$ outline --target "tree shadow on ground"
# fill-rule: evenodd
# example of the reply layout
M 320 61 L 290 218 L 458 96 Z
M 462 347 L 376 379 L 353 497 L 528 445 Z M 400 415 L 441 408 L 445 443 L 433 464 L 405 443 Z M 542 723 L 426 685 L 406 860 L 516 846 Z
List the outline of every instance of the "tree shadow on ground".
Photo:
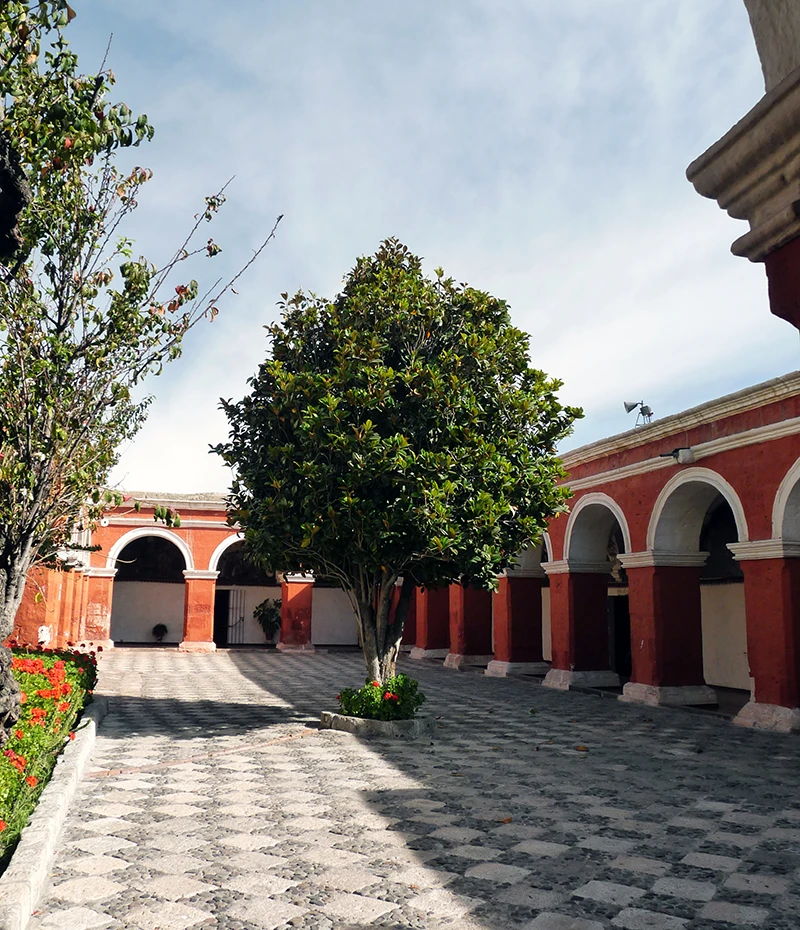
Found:
M 124 739 L 133 735 L 160 736 L 181 740 L 251 735 L 258 731 L 294 725 L 301 727 L 309 723 L 308 715 L 291 706 L 272 706 L 201 699 L 195 700 L 184 700 L 160 697 L 109 696 L 109 715 L 101 726 L 103 737 Z

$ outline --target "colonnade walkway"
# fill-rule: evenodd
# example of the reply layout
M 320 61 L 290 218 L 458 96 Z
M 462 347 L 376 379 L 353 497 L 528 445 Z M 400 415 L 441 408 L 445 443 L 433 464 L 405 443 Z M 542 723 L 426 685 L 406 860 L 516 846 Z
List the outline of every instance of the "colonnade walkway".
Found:
M 281 655 L 265 651 L 231 651 L 189 656 L 171 650 L 125 648 L 102 655 L 99 691 L 111 702 L 86 776 L 67 819 L 44 900 L 30 930 L 262 930 L 266 928 L 398 928 L 481 930 L 729 930 L 733 927 L 794 930 L 800 925 L 800 744 L 795 737 L 738 729 L 722 719 L 662 708 L 650 709 L 576 692 L 557 692 L 520 680 L 500 679 L 407 661 L 404 668 L 419 679 L 438 724 L 433 742 L 367 742 L 349 734 L 315 729 L 320 710 L 334 709 L 337 690 L 363 682 L 362 658 L 354 654 Z

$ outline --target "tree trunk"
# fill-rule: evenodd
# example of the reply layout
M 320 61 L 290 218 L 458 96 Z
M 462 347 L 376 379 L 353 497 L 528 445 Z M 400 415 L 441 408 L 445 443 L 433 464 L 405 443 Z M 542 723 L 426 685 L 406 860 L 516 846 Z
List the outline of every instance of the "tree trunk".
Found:
M 5 549 L 3 561 L 7 563 L 0 568 L 0 642 L 4 641 L 12 634 L 17 613 L 25 588 L 26 572 L 20 571 L 20 561 Z M 10 735 L 11 730 L 20 717 L 20 690 L 12 672 L 12 653 L 6 646 L 0 646 L 0 746 L 4 745 Z
M 12 671 L 12 655 L 11 650 L 4 646 L 0 646 L 0 746 L 4 745 L 10 736 L 12 729 L 19 719 L 20 715 L 20 690 Z

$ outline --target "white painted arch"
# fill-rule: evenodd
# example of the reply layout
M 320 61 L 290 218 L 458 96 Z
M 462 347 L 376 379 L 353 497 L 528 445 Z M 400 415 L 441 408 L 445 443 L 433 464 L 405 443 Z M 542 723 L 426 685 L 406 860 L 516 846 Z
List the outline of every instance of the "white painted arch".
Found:
M 795 542 L 800 540 L 800 460 L 799 458 L 789 470 L 779 486 L 774 502 L 772 516 L 772 538 L 777 539 L 784 539 Z
M 615 521 L 619 526 L 622 534 L 624 550 L 628 554 L 631 550 L 630 533 L 626 517 L 620 505 L 607 494 L 600 492 L 591 492 L 580 497 L 570 513 L 565 534 L 564 551 L 564 559 L 585 562 L 602 562 L 607 560 L 609 536 Z
M 552 546 L 548 533 L 544 532 L 538 542 L 527 547 L 516 555 L 514 564 L 508 568 L 507 573 L 513 576 L 533 573 L 537 575 L 545 575 L 541 565 L 542 561 L 552 561 Z
M 698 552 L 700 535 L 705 517 L 709 507 L 719 493 L 731 507 L 735 520 L 739 542 L 749 541 L 749 532 L 743 507 L 736 491 L 720 474 L 708 468 L 695 467 L 682 470 L 667 482 L 660 492 L 652 511 L 647 533 L 647 550 L 674 552 Z
M 107 555 L 106 568 L 116 568 L 116 561 L 126 546 L 137 539 L 145 537 L 158 537 L 168 540 L 178 548 L 183 556 L 187 571 L 195 568 L 191 550 L 185 541 L 175 533 L 165 527 L 156 526 L 148 527 L 139 527 L 128 532 L 113 544 Z
M 235 544 L 244 540 L 244 536 L 241 532 L 224 538 L 216 548 L 210 557 L 208 571 L 218 571 L 218 565 L 221 558 L 225 551 Z

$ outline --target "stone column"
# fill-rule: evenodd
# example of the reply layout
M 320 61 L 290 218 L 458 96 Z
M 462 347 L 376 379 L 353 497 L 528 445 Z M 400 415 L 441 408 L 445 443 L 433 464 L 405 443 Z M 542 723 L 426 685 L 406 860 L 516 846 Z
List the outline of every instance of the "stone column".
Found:
M 747 648 L 753 687 L 750 701 L 733 721 L 740 725 L 787 732 L 800 730 L 800 543 L 788 543 L 781 540 L 763 540 L 728 545 L 743 569 L 747 628 Z
M 632 670 L 631 679 L 624 687 L 621 700 L 651 704 L 714 705 L 718 702 L 714 690 L 704 683 L 700 575 L 709 553 L 675 553 L 646 551 L 618 555 L 628 577 L 631 635 Z
M 611 564 L 607 562 L 587 562 L 572 560 L 563 560 L 542 564 L 550 580 L 550 609 L 552 652 L 552 665 L 542 684 L 555 689 L 567 690 L 573 685 L 580 687 L 619 687 L 619 676 L 610 669 L 607 598 Z
M 410 655 L 412 659 L 433 658 L 445 658 L 449 652 L 449 588 L 426 589 L 418 588 L 416 596 L 416 639 Z
M 215 571 L 187 570 L 182 571 L 185 579 L 184 620 L 183 639 L 178 647 L 179 651 L 195 653 L 208 653 L 216 650 L 216 645 L 213 640 L 214 605 L 215 600 L 216 580 L 219 573 Z
M 542 591 L 546 577 L 544 569 L 523 571 L 509 571 L 498 579 L 498 590 L 493 596 L 493 622 L 494 658 L 487 667 L 485 674 L 500 677 L 512 674 L 546 674 L 550 668 L 550 663 L 544 661 L 542 650 Z
M 102 645 L 104 649 L 112 648 L 114 644 L 110 633 L 113 593 L 113 580 L 117 572 L 117 568 L 97 567 L 90 566 L 84 572 L 88 588 L 86 610 L 82 635 L 79 641 L 84 642 L 91 642 L 97 645 Z
M 76 643 L 80 642 L 84 636 L 85 625 L 88 606 L 88 598 L 89 582 L 86 574 L 87 566 L 83 566 L 82 573 L 81 594 L 79 612 L 72 641 Z
M 313 654 L 315 650 L 312 641 L 312 612 L 314 577 L 309 574 L 296 573 L 285 575 L 282 583 L 281 600 L 281 626 L 280 641 L 275 648 L 282 652 L 292 652 Z
M 456 669 L 470 665 L 487 665 L 494 658 L 492 646 L 492 596 L 490 592 L 473 587 L 465 587 L 460 584 L 452 584 L 449 589 L 449 612 L 450 650 L 445 659 L 444 667 Z

